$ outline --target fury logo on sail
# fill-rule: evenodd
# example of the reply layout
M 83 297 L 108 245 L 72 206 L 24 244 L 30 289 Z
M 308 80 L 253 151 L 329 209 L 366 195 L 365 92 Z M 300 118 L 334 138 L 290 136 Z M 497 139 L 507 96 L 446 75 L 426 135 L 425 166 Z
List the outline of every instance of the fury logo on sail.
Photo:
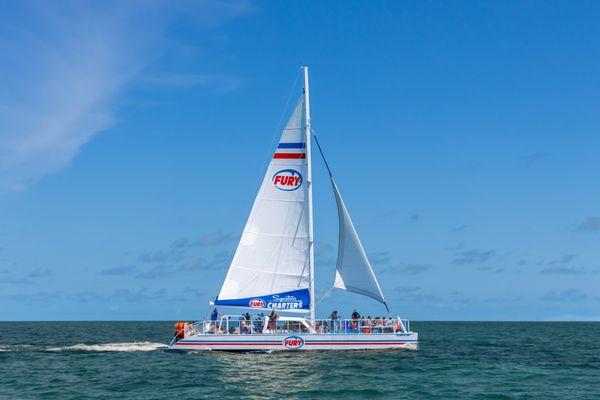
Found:
M 300 337 L 296 336 L 291 336 L 285 338 L 282 343 L 284 347 L 288 348 L 289 349 L 297 349 L 301 348 L 304 344 L 304 339 Z
M 303 179 L 301 174 L 297 171 L 293 169 L 285 169 L 279 171 L 275 173 L 272 179 L 274 186 L 279 189 L 285 191 L 292 191 L 298 189 L 302 185 Z

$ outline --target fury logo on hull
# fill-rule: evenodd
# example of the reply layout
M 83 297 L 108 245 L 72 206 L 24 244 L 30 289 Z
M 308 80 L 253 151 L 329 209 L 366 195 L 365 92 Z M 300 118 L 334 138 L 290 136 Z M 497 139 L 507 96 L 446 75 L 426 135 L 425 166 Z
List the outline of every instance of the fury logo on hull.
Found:
M 301 348 L 304 344 L 304 339 L 300 337 L 296 336 L 288 336 L 290 337 L 286 337 L 283 341 L 283 346 L 289 349 L 297 349 Z
M 293 169 L 285 169 L 279 171 L 275 173 L 272 179 L 274 186 L 279 189 L 285 191 L 292 191 L 298 189 L 302 185 L 303 179 L 301 173 Z

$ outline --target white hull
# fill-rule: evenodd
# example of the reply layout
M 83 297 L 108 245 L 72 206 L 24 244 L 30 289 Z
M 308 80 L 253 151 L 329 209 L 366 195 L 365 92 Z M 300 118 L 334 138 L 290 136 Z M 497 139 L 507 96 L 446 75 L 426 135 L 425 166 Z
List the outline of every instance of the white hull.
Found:
M 192 335 L 171 344 L 168 350 L 185 351 L 221 351 L 225 350 L 234 351 L 247 351 L 334 350 L 386 349 L 401 349 L 418 350 L 418 334 L 413 332 L 399 333 L 345 334 L 319 334 L 301 333 L 293 334 L 279 333 L 275 334 L 227 335 L 201 334 Z

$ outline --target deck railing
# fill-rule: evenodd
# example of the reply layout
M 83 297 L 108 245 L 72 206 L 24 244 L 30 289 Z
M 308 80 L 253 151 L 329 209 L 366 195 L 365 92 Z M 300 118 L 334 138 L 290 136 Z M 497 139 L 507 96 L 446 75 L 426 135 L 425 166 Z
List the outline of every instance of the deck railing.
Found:
M 200 321 L 186 325 L 183 331 L 185 338 L 198 334 L 240 335 L 247 334 L 294 334 L 307 333 L 311 332 L 310 326 L 316 333 L 323 334 L 372 334 L 410 332 L 409 320 L 397 318 L 375 319 L 371 320 L 365 319 L 316 319 L 312 324 L 308 321 L 288 320 L 269 321 L 267 317 L 247 320 L 243 315 L 224 315 L 215 321 Z

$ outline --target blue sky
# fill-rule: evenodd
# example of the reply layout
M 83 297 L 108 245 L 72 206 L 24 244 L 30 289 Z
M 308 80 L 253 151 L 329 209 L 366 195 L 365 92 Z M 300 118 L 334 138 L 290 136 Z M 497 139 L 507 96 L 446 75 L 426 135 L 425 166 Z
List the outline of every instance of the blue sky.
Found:
M 313 122 L 345 199 L 393 311 L 411 319 L 466 320 L 600 320 L 600 238 L 599 135 L 600 5 L 596 2 L 308 2 L 184 1 L 143 3 L 27 2 L 4 3 L 0 21 L 0 320 L 145 319 L 195 319 L 205 314 L 209 298 L 218 292 L 281 127 L 282 115 L 296 79 L 300 64 L 310 65 Z M 316 161 L 315 203 L 318 299 L 333 283 L 337 235 L 335 203 L 321 161 Z M 348 315 L 353 306 L 373 315 L 384 312 L 378 302 L 336 291 L 318 305 L 322 315 L 335 308 Z

